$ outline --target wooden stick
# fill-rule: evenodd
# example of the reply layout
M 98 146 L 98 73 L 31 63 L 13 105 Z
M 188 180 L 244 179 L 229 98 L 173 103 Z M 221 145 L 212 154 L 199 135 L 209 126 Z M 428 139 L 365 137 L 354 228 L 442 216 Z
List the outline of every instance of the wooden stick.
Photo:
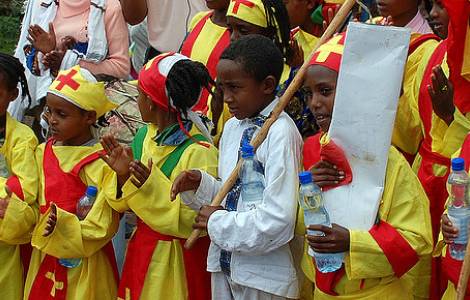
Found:
M 462 267 L 459 278 L 459 280 L 457 288 L 457 300 L 464 300 L 467 288 L 469 276 L 470 276 L 470 242 L 468 243 L 467 244 L 466 251 Z
M 357 0 L 346 0 L 312 51 L 308 59 L 303 64 L 288 87 L 285 92 L 281 97 L 278 103 L 256 136 L 251 143 L 255 149 L 265 140 L 271 126 L 278 118 L 288 104 L 295 93 L 301 86 L 310 61 L 313 55 L 319 47 L 331 38 L 345 21 L 354 5 Z M 240 159 L 229 177 L 213 200 L 210 206 L 219 206 L 225 197 L 238 179 L 239 170 L 241 169 L 242 159 Z M 198 238 L 201 232 L 199 229 L 195 229 L 187 240 L 184 246 L 186 249 L 190 249 Z

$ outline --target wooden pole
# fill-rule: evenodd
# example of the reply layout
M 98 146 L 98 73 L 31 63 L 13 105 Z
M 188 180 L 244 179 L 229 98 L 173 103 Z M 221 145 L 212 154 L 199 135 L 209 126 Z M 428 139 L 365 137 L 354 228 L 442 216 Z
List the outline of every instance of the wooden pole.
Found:
M 302 85 L 306 71 L 309 65 L 310 60 L 318 48 L 332 37 L 345 21 L 357 0 L 346 0 L 312 51 L 308 59 L 303 64 L 288 87 L 285 92 L 281 97 L 278 103 L 256 136 L 251 143 L 255 149 L 265 140 L 271 126 L 278 118 L 290 101 L 295 93 Z M 240 159 L 229 177 L 211 203 L 212 206 L 217 206 L 221 204 L 223 200 L 235 183 L 238 178 L 239 171 L 242 164 L 242 159 Z M 190 249 L 198 238 L 201 232 L 199 229 L 195 229 L 187 240 L 184 246 L 186 249 Z
M 459 280 L 457 288 L 457 300 L 464 300 L 467 288 L 469 278 L 470 274 L 470 242 L 468 243 L 467 244 L 466 251 L 462 267 L 459 278 Z

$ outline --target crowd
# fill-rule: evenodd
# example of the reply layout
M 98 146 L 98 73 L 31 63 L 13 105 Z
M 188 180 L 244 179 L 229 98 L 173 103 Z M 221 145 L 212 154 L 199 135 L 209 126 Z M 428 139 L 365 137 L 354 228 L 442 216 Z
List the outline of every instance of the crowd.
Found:
M 4 266 L 0 271 L 0 300 L 40 300 L 261 299 L 455 299 L 462 263 L 450 255 L 448 248 L 460 234 L 447 215 L 449 193 L 446 187 L 453 157 L 464 157 L 466 171 L 470 162 L 470 0 L 380 0 L 357 3 L 338 32 L 319 48 L 315 47 L 343 5 L 340 0 L 31 0 L 26 3 L 16 54 L 0 54 L 0 259 Z M 411 35 L 377 214 L 370 230 L 306 223 L 299 203 L 299 172 L 305 169 L 324 192 L 355 182 L 347 161 L 339 146 L 329 139 L 349 22 L 409 28 Z M 230 177 L 259 131 L 267 122 L 298 73 L 303 81 L 282 113 L 276 118 L 256 152 L 254 170 L 263 180 L 262 201 L 247 208 L 243 180 Z M 119 105 L 108 96 L 108 82 L 128 82 L 136 87 L 139 128 L 130 144 L 124 144 L 117 133 L 102 131 Z M 339 269 L 325 273 L 311 254 L 345 253 Z M 131 213 L 136 216 L 135 229 L 126 244 L 116 239 L 124 215 Z M 184 246 L 195 228 L 203 232 L 191 248 Z M 227 193 L 221 205 L 210 205 L 222 190 Z M 121 266 L 118 247 L 127 249 Z M 84 195 L 93 199 L 92 205 L 83 207 Z M 333 157 L 324 153 L 334 147 Z M 470 286 L 465 297 L 470 299 Z

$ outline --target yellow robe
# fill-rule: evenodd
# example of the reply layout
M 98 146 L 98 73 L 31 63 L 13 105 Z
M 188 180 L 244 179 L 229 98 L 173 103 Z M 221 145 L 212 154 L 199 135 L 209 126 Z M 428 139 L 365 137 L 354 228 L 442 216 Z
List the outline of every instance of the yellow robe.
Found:
M 384 191 L 379 209 L 379 215 L 381 220 L 393 226 L 410 245 L 421 258 L 430 256 L 432 249 L 432 238 L 428 200 L 418 180 L 403 157 L 393 146 L 389 152 Z M 315 300 L 330 299 L 395 299 L 400 300 L 412 298 L 410 286 L 414 281 L 407 278 L 408 274 L 400 278 L 396 277 L 391 265 L 380 247 L 368 231 L 350 230 L 350 249 L 345 258 L 346 275 L 342 277 L 336 286 L 334 291 L 340 296 L 331 296 L 315 289 Z M 312 258 L 305 254 L 303 259 L 302 268 L 309 279 L 316 275 L 312 265 Z
M 207 148 L 195 143 L 189 146 L 184 152 L 169 179 L 164 175 L 160 169 L 168 156 L 175 148 L 175 146 L 158 146 L 153 139 L 157 134 L 157 128 L 150 124 L 144 142 L 141 161 L 146 162 L 151 158 L 153 162 L 153 166 L 150 176 L 141 188 L 135 187 L 129 179 L 122 188 L 123 196 L 118 199 L 109 200 L 110 205 L 116 210 L 120 212 L 131 210 L 153 230 L 162 234 L 185 239 L 191 234 L 196 212 L 182 203 L 179 197 L 172 203 L 169 198 L 171 186 L 176 177 L 183 171 L 193 169 L 201 169 L 216 177 L 218 152 L 214 146 Z M 140 300 L 167 299 L 187 299 L 187 290 L 184 263 L 181 242 L 176 239 L 172 241 L 159 241 L 154 251 L 145 280 L 140 298 Z M 193 135 L 197 134 L 198 130 L 194 128 L 189 132 Z
M 21 185 L 24 197 L 24 201 L 19 198 L 16 194 L 12 195 L 4 218 L 0 220 L 0 260 L 2 263 L 2 268 L 0 272 L 0 299 L 10 300 L 23 299 L 24 273 L 23 266 L 20 255 L 20 244 L 26 244 L 30 242 L 32 230 L 37 218 L 37 207 L 36 202 L 38 187 L 38 173 L 34 153 L 38 143 L 37 139 L 30 128 L 14 119 L 7 113 L 6 120 L 6 127 L 5 142 L 0 148 L 0 152 L 5 158 L 6 164 L 11 175 L 17 176 Z M 5 188 L 7 178 L 0 177 L 0 197 L 6 197 Z
M 295 33 L 293 37 L 297 42 L 303 51 L 304 57 L 304 61 L 308 60 L 311 53 L 314 48 L 318 42 L 319 41 L 319 37 L 317 37 L 299 28 Z
M 119 214 L 109 206 L 105 195 L 115 195 L 117 189 L 112 170 L 107 165 L 104 161 L 99 159 L 83 167 L 79 174 L 82 181 L 88 186 L 95 186 L 98 190 L 98 194 L 92 209 L 84 220 L 80 221 L 77 216 L 57 207 L 57 222 L 54 231 L 47 237 L 43 237 L 44 230 L 50 213 L 50 209 L 40 216 L 39 220 L 34 230 L 32 238 L 33 252 L 25 286 L 25 299 L 28 297 L 42 261 L 46 254 L 60 258 L 82 258 L 82 264 L 67 271 L 67 300 L 81 300 L 85 299 L 114 300 L 117 296 L 117 284 L 108 258 L 102 249 L 112 238 L 117 231 L 119 224 Z M 60 168 L 65 172 L 70 172 L 75 165 L 85 157 L 97 151 L 102 149 L 99 143 L 92 147 L 72 146 L 53 146 L 53 150 L 59 162 Z M 45 205 L 43 163 L 45 143 L 37 147 L 36 156 L 40 177 L 39 206 Z M 56 281 L 55 286 L 59 290 L 62 284 Z M 50 293 L 55 294 L 55 288 Z

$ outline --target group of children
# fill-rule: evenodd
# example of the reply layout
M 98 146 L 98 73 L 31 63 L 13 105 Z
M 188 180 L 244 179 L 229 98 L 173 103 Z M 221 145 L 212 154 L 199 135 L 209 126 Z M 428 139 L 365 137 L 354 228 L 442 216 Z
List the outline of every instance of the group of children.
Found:
M 12 118 L 6 107 L 19 96 L 25 104 L 31 101 L 24 66 L 11 56 L 0 53 L 0 152 L 5 159 L 6 175 L 0 178 L 0 256 L 5 266 L 0 273 L 0 299 L 123 299 L 439 299 L 446 289 L 445 297 L 453 297 L 460 266 L 445 255 L 444 242 L 451 243 L 456 233 L 444 212 L 447 195 L 445 185 L 452 155 L 470 156 L 464 141 L 470 129 L 467 117 L 470 87 L 459 71 L 465 66 L 465 31 L 470 41 L 469 17 L 470 3 L 433 0 L 430 23 L 438 36 L 432 35 L 418 9 L 420 1 L 379 1 L 378 8 L 386 20 L 376 21 L 410 28 L 413 32 L 387 165 L 384 190 L 376 222 L 369 231 L 353 230 L 334 224 L 331 228 L 317 225 L 304 226 L 302 212 L 297 205 L 298 184 L 297 173 L 303 169 L 311 171 L 315 183 L 324 188 L 335 186 L 345 179 L 345 171 L 321 157 L 321 137 L 329 131 L 346 33 L 338 34 L 317 50 L 309 62 L 302 89 L 273 124 L 256 154 L 264 180 L 263 201 L 252 210 L 244 210 L 239 180 L 229 191 L 221 207 L 209 205 L 237 165 L 242 145 L 252 140 L 267 119 L 341 3 L 335 1 L 291 0 L 218 0 L 206 2 L 211 11 L 196 15 L 180 53 L 164 53 L 149 60 L 139 74 L 137 103 L 142 119 L 147 125 L 139 129 L 131 146 L 119 143 L 113 135 L 98 136 L 98 121 L 116 106 L 106 96 L 104 85 L 82 64 L 59 71 L 47 92 L 44 118 L 49 128 L 49 139 L 40 145 L 31 129 Z M 122 275 L 117 268 L 111 240 L 118 230 L 121 213 L 131 210 L 137 217 L 137 226 L 128 244 Z M 342 267 L 331 273 L 321 273 L 307 252 L 308 247 L 319 253 L 346 253 Z M 97 188 L 96 200 L 86 216 L 77 212 L 77 203 L 90 185 Z M 195 228 L 205 232 L 189 250 L 182 246 Z M 196 111 L 206 113 L 214 124 L 213 130 Z M 307 234 L 307 230 L 324 232 L 322 236 Z M 76 264 L 66 264 L 63 260 L 76 260 Z

